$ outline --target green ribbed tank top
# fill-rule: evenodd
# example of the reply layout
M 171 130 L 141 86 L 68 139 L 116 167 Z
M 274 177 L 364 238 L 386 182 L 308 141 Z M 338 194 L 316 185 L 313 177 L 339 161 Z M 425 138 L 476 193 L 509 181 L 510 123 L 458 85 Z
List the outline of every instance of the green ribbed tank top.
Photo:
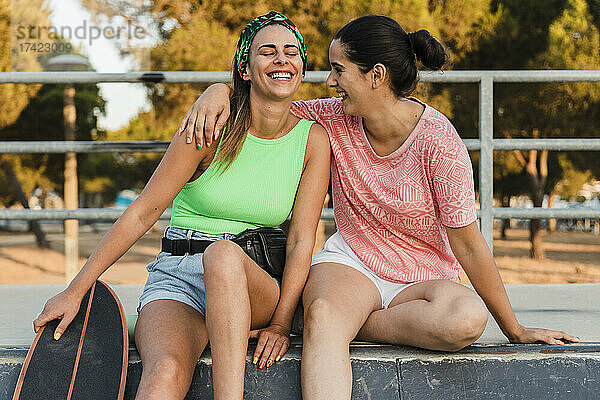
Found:
M 174 200 L 171 219 L 171 226 L 213 234 L 237 234 L 249 228 L 278 226 L 286 220 L 292 209 L 303 168 L 305 151 L 309 132 L 313 121 L 300 120 L 292 130 L 282 137 L 274 139 L 264 139 L 248 134 L 240 152 L 231 165 L 222 173 L 223 167 L 214 162 L 195 180 L 186 184 Z

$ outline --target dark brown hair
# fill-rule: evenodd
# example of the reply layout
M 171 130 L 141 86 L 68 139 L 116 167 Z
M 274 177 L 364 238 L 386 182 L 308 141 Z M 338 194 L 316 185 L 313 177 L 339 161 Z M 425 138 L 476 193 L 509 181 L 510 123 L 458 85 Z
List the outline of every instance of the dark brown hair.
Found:
M 425 30 L 420 30 L 408 33 L 393 19 L 385 16 L 375 15 L 368 15 L 353 20 L 340 29 L 334 36 L 334 40 L 338 39 L 344 47 L 345 53 L 349 60 L 358 65 L 361 71 L 365 73 L 369 71 L 378 63 L 382 64 L 388 69 L 391 87 L 397 97 L 408 97 L 414 90 L 418 81 L 416 60 L 420 60 L 424 67 L 433 70 L 439 70 L 447 62 L 447 54 L 443 46 Z

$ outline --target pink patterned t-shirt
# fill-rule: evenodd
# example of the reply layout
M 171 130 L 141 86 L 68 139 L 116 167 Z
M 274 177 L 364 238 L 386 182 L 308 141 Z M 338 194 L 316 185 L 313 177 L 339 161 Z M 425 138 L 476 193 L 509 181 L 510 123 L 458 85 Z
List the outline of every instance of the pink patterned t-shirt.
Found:
M 332 151 L 332 190 L 335 220 L 341 235 L 362 262 L 383 279 L 394 282 L 405 283 L 436 279 L 460 281 L 461 267 L 450 247 L 444 226 L 455 228 L 468 225 L 476 220 L 474 186 L 471 163 L 466 147 L 450 122 L 443 114 L 423 103 L 425 109 L 416 127 L 399 149 L 384 157 L 377 156 L 367 139 L 362 124 L 362 118 L 345 114 L 341 100 L 337 98 L 293 102 L 292 112 L 299 117 L 316 121 L 325 127 L 329 135 Z

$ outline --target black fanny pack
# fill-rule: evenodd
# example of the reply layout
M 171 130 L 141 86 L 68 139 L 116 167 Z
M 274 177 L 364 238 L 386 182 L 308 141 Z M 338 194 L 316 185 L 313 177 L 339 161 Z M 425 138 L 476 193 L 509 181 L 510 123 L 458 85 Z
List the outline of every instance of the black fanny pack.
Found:
M 273 277 L 279 280 L 282 278 L 286 255 L 286 237 L 284 231 L 278 228 L 260 227 L 262 228 L 248 229 L 244 231 L 229 240 L 239 245 L 249 257 L 253 259 L 259 266 Z M 205 249 L 214 241 L 207 240 L 181 239 L 169 239 L 163 236 L 162 241 L 162 251 L 178 256 L 188 254 L 204 253 Z

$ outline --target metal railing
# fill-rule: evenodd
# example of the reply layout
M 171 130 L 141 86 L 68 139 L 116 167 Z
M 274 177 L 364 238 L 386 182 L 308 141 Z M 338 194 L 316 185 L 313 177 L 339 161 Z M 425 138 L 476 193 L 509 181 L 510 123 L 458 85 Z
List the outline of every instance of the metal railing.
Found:
M 467 149 L 479 151 L 479 192 L 480 208 L 478 212 L 481 232 L 491 249 L 493 244 L 493 218 L 600 218 L 600 209 L 493 208 L 493 150 L 527 149 L 576 151 L 600 151 L 600 139 L 493 139 L 493 83 L 572 82 L 600 82 L 600 70 L 587 71 L 559 70 L 555 71 L 468 71 L 422 72 L 419 77 L 422 82 L 443 83 L 479 83 L 479 139 L 464 139 Z M 191 71 L 156 72 L 102 73 L 86 72 L 10 72 L 0 73 L 0 83 L 98 83 L 118 82 L 141 83 L 201 83 L 230 82 L 231 72 Z M 163 152 L 167 146 L 167 142 L 78 142 L 50 141 L 46 142 L 0 142 L 0 153 L 59 153 L 72 152 L 85 153 L 108 152 Z M 21 220 L 60 220 L 71 219 L 104 220 L 117 219 L 123 210 L 107 209 L 79 209 L 75 210 L 0 210 L 0 219 Z M 328 72 L 308 71 L 304 80 L 312 84 L 326 81 Z M 325 219 L 333 219 L 332 209 L 326 209 L 321 216 Z

